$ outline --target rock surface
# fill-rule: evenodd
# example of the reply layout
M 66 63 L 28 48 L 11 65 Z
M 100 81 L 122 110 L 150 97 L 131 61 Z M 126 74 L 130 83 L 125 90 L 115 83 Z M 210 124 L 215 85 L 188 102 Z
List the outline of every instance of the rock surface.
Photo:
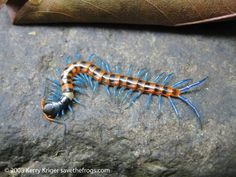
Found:
M 174 28 L 130 26 L 86 26 L 82 25 L 68 26 L 11 26 L 5 7 L 0 12 L 0 61 L 1 65 L 0 76 L 0 122 L 0 176 L 28 176 L 37 175 L 36 171 L 32 172 L 16 173 L 4 172 L 5 168 L 14 169 L 75 169 L 107 169 L 111 171 L 102 174 L 80 173 L 58 173 L 40 172 L 39 176 L 91 176 L 148 177 L 168 176 L 177 177 L 207 177 L 236 176 L 236 52 L 236 26 L 233 22 L 181 28 Z M 194 115 L 189 108 L 178 100 L 175 101 L 182 115 L 180 122 L 177 122 L 174 113 L 165 98 L 162 113 L 158 114 L 155 102 L 148 111 L 144 109 L 145 96 L 141 97 L 134 106 L 128 109 L 120 108 L 100 88 L 100 93 L 93 97 L 88 90 L 88 96 L 80 96 L 85 106 L 74 106 L 75 114 L 69 113 L 65 116 L 69 134 L 63 135 L 63 127 L 59 125 L 49 124 L 43 119 L 39 103 L 44 91 L 46 77 L 52 74 L 56 67 L 65 68 L 65 63 L 62 56 L 66 53 L 73 55 L 77 49 L 85 56 L 95 53 L 105 59 L 113 66 L 117 63 L 121 63 L 124 68 L 129 64 L 150 69 L 152 74 L 163 71 L 176 73 L 175 80 L 192 77 L 195 81 L 209 75 L 209 80 L 198 90 L 185 95 L 196 104 L 203 116 L 203 131 L 197 128 Z

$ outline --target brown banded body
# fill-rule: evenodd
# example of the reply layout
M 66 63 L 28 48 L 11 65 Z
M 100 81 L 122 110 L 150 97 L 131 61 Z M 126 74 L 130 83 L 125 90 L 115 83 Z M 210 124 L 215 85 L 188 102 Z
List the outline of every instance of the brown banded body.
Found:
M 61 78 L 61 84 L 62 92 L 67 94 L 69 92 L 73 93 L 73 84 L 72 80 L 73 76 L 74 76 L 81 73 L 87 75 L 96 81 L 104 85 L 107 85 L 111 87 L 117 86 L 118 87 L 124 87 L 128 89 L 130 89 L 134 91 L 139 91 L 145 94 L 149 94 L 167 96 L 178 97 L 180 93 L 179 89 L 174 89 L 170 86 L 164 86 L 156 84 L 153 82 L 147 82 L 134 77 L 128 77 L 120 74 L 108 73 L 104 70 L 93 64 L 91 62 L 81 61 L 82 62 L 78 62 L 68 65 L 63 72 Z
M 108 88 L 113 88 L 113 96 L 121 96 L 132 103 L 141 95 L 148 95 L 148 101 L 150 104 L 152 96 L 158 96 L 159 104 L 159 108 L 161 104 L 161 100 L 163 97 L 167 97 L 176 114 L 179 118 L 179 113 L 177 108 L 174 103 L 173 98 L 179 99 L 186 103 L 193 111 L 197 116 L 197 120 L 200 120 L 200 115 L 196 107 L 186 98 L 182 96 L 182 93 L 185 93 L 193 87 L 195 87 L 203 83 L 207 79 L 205 78 L 195 83 L 189 84 L 192 79 L 186 79 L 175 83 L 171 85 L 166 84 L 172 78 L 172 74 L 167 75 L 163 78 L 163 73 L 158 75 L 153 81 L 148 81 L 147 77 L 147 73 L 143 72 L 143 69 L 139 70 L 135 76 L 131 76 L 131 70 L 129 67 L 126 74 L 121 74 L 119 70 L 112 72 L 108 64 L 104 61 L 100 59 L 95 57 L 96 59 L 93 63 L 90 59 L 90 61 L 79 61 L 69 64 L 62 72 L 59 84 L 57 84 L 57 88 L 60 88 L 60 90 L 56 90 L 56 94 L 52 89 L 52 94 L 56 95 L 57 93 L 57 98 L 54 97 L 50 100 L 43 100 L 41 106 L 45 115 L 49 121 L 53 121 L 55 117 L 59 117 L 57 116 L 63 114 L 63 116 L 66 109 L 72 110 L 72 103 L 74 102 L 81 103 L 76 97 L 77 93 L 84 93 L 84 86 L 88 86 L 92 88 L 93 91 L 95 91 L 97 86 L 101 85 L 105 86 L 107 92 L 110 92 Z M 117 91 L 120 94 L 116 94 Z M 182 86 L 185 84 L 186 86 Z M 123 95 L 120 93 L 124 93 Z

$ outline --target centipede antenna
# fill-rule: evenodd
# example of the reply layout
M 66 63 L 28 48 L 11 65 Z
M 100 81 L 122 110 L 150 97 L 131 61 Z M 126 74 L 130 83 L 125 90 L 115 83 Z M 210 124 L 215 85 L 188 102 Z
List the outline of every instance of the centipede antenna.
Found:
M 186 80 L 182 80 L 173 84 L 172 87 L 172 88 L 176 88 L 181 85 L 183 84 L 187 84 L 193 80 L 191 79 L 184 79 Z
M 180 89 L 180 92 L 183 93 L 189 90 L 194 87 L 198 86 L 204 83 L 204 82 L 208 77 L 208 76 L 203 79 L 199 81 L 195 82 L 192 84 Z
M 190 107 L 196 115 L 196 119 L 199 124 L 201 129 L 202 129 L 201 118 L 199 111 L 197 109 L 193 104 L 194 103 L 189 102 L 191 101 L 186 98 L 186 97 L 179 95 L 179 97 L 177 98 L 179 98 L 185 103 L 189 106 L 190 106 Z
M 170 103 L 175 112 L 177 119 L 179 119 L 180 115 L 178 110 L 172 98 L 170 97 L 168 97 Z
M 154 80 L 153 82 L 156 83 L 158 83 L 162 77 L 167 73 L 164 72 L 162 73 L 161 73 L 158 75 L 157 76 Z
M 173 77 L 174 73 L 170 73 L 172 74 L 168 74 L 162 82 L 163 83 L 161 83 L 164 87 L 168 81 Z
M 59 124 L 63 125 L 64 127 L 64 136 L 67 132 L 67 127 L 65 123 L 66 122 L 62 122 L 58 120 L 56 120 L 54 118 L 53 122 Z
M 150 107 L 151 102 L 152 100 L 152 96 L 154 95 L 150 94 L 147 96 L 147 99 L 145 105 L 146 109 L 149 109 Z

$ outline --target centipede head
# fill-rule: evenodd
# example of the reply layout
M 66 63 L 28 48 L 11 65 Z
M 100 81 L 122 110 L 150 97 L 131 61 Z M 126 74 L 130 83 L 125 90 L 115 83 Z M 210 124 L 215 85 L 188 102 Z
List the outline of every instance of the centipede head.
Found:
M 54 114 L 50 114 L 53 112 L 51 107 L 50 104 L 46 104 L 45 101 L 44 97 L 42 100 L 41 98 L 41 108 L 43 112 L 43 118 L 49 121 L 49 122 L 53 122 L 55 117 L 55 116 L 52 115 Z

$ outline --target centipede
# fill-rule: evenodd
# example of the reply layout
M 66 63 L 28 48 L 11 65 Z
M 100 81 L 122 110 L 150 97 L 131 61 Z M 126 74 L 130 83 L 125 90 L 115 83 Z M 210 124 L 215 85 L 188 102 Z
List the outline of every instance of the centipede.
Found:
M 67 67 L 60 73 L 60 79 L 49 79 L 51 84 L 48 94 L 41 99 L 41 107 L 44 118 L 50 122 L 61 124 L 65 126 L 65 122 L 60 118 L 68 111 L 73 112 L 73 104 L 81 104 L 81 100 L 77 97 L 82 94 L 85 94 L 85 89 L 89 86 L 94 94 L 99 86 L 103 86 L 108 95 L 119 99 L 121 103 L 127 103 L 129 107 L 133 105 L 137 99 L 143 95 L 147 95 L 145 106 L 149 106 L 154 98 L 152 97 L 157 97 L 157 108 L 160 113 L 162 105 L 162 99 L 166 98 L 170 104 L 178 120 L 180 117 L 180 113 L 176 105 L 175 100 L 179 100 L 185 103 L 192 111 L 195 115 L 198 124 L 202 129 L 201 117 L 200 113 L 196 106 L 187 98 L 183 95 L 191 91 L 192 89 L 201 85 L 207 80 L 208 76 L 198 81 L 194 82 L 190 79 L 186 79 L 170 84 L 169 83 L 173 76 L 173 73 L 167 74 L 164 72 L 159 74 L 150 81 L 149 77 L 149 70 L 142 68 L 133 73 L 133 66 L 131 65 L 126 69 L 125 74 L 121 74 L 121 67 L 119 62 L 114 68 L 113 72 L 107 61 L 94 54 L 90 55 L 85 59 L 76 52 L 76 61 L 70 63 L 67 56 L 66 61 Z

